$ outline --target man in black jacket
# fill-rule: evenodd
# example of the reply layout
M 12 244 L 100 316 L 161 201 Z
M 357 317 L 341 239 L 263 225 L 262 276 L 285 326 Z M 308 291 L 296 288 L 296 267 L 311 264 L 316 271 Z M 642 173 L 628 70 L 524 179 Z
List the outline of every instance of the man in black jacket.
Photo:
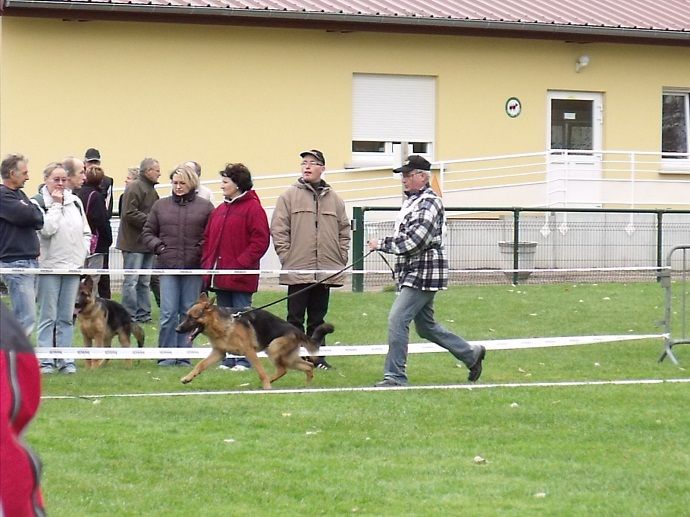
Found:
M 0 165 L 0 174 L 2 181 L 0 188 L 0 267 L 21 269 L 38 268 L 38 257 L 40 253 L 39 241 L 36 232 L 43 227 L 43 212 L 39 206 L 31 202 L 22 189 L 28 179 L 27 159 L 18 153 L 6 156 Z M 36 275 L 30 274 L 13 273 L 3 274 L 4 281 L 7 285 L 14 313 L 27 334 L 30 335 L 36 322 Z

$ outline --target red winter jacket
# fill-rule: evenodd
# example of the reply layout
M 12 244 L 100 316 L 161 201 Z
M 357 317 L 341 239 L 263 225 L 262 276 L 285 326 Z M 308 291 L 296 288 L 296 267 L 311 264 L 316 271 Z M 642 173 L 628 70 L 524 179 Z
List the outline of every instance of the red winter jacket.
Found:
M 25 429 L 38 410 L 41 393 L 41 380 L 38 362 L 23 329 L 10 310 L 0 301 L 0 515 L 13 516 L 41 517 L 46 515 L 40 486 L 41 466 L 40 458 L 22 441 Z
M 226 200 L 213 211 L 205 231 L 202 255 L 202 269 L 260 269 L 260 260 L 268 249 L 270 238 L 267 216 L 254 189 L 249 191 L 231 201 Z M 206 275 L 203 282 L 212 290 L 226 290 L 253 293 L 258 290 L 259 274 L 255 275 Z

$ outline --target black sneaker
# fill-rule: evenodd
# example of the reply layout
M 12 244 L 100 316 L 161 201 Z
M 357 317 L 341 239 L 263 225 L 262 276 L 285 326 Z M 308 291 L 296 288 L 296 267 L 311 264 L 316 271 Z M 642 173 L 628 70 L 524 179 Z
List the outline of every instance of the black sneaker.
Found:
M 476 362 L 469 370 L 468 380 L 471 382 L 476 382 L 480 377 L 482 373 L 482 363 L 485 357 L 486 352 L 486 348 L 480 345 L 481 350 L 478 358 Z
M 315 367 L 326 370 L 330 370 L 333 369 L 333 366 L 331 365 L 324 359 L 324 360 L 315 364 Z
M 328 363 L 324 357 L 316 356 L 318 357 L 309 357 L 305 359 L 312 363 L 315 368 L 321 368 L 319 369 L 330 370 L 335 368 Z

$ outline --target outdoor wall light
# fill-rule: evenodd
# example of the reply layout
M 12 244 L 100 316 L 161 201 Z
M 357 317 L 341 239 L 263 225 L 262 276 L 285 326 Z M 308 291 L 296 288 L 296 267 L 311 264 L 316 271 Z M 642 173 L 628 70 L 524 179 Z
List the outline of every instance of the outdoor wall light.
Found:
M 575 70 L 577 74 L 579 72 L 588 65 L 590 61 L 590 57 L 588 55 L 584 54 L 580 56 L 579 56 L 576 62 Z

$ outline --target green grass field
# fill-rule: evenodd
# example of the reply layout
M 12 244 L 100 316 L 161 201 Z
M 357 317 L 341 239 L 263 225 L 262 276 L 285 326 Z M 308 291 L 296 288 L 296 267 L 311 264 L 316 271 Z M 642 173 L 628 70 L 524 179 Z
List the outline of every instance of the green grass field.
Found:
M 274 385 L 275 392 L 263 392 L 255 372 L 208 371 L 187 386 L 178 381 L 187 368 L 160 368 L 150 359 L 129 367 L 117 360 L 96 371 L 79 370 L 75 376 L 44 376 L 44 402 L 26 437 L 44 461 L 43 487 L 50 516 L 112 515 L 366 515 L 370 516 L 475 515 L 686 515 L 690 506 L 690 415 L 690 387 L 684 382 L 621 384 L 612 381 L 689 379 L 690 347 L 675 347 L 681 366 L 657 360 L 664 346 L 661 338 L 566 347 L 488 352 L 483 376 L 474 388 L 466 382 L 467 371 L 449 353 L 410 354 L 408 368 L 411 390 L 366 389 L 382 378 L 383 356 L 332 357 L 333 371 L 316 370 L 312 392 L 300 392 L 305 376 L 293 371 Z M 664 290 L 657 284 L 568 285 L 455 287 L 436 296 L 437 320 L 471 340 L 601 334 L 660 334 L 663 330 L 654 324 L 664 316 Z M 328 345 L 386 343 L 386 315 L 395 293 L 356 293 L 333 291 L 328 319 L 337 327 Z M 257 294 L 255 306 L 281 297 L 281 291 Z M 147 347 L 156 345 L 156 325 L 147 325 Z M 284 316 L 284 303 L 270 309 Z

